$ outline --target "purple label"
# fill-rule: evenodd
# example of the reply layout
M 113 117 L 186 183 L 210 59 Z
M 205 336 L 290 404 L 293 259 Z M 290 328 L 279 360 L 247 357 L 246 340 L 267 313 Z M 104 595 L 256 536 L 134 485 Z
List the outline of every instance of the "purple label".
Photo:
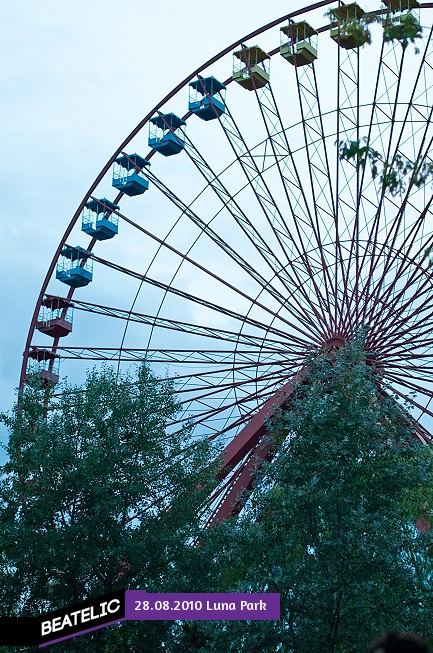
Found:
M 272 593 L 150 593 L 140 590 L 127 590 L 126 595 L 125 615 L 127 620 L 280 620 L 280 594 Z

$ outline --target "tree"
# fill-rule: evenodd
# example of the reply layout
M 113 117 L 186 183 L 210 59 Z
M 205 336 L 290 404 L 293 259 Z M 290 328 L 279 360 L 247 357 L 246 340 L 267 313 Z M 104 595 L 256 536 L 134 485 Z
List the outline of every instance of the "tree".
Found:
M 187 561 L 193 555 L 191 543 L 198 530 L 198 508 L 209 491 L 215 475 L 209 460 L 215 457 L 208 444 L 195 442 L 188 428 L 167 428 L 180 408 L 174 397 L 173 383 L 156 378 L 144 364 L 134 378 L 127 375 L 118 379 L 111 369 L 89 373 L 84 388 L 67 386 L 59 400 L 51 392 L 42 389 L 38 379 L 28 386 L 13 414 L 2 418 L 9 428 L 8 461 L 1 469 L 0 500 L 0 539 L 3 562 L 0 593 L 2 615 L 30 615 L 57 608 L 122 588 L 145 589 L 149 591 L 190 591 L 194 584 Z M 168 631 L 166 622 L 130 622 L 67 642 L 66 651 L 82 650 L 84 637 L 88 640 L 84 645 L 88 651 L 158 651 Z
M 420 533 L 414 523 L 421 515 L 426 522 L 431 516 L 432 452 L 415 438 L 408 411 L 379 391 L 374 366 L 368 364 L 360 342 L 310 360 L 308 378 L 293 392 L 289 409 L 274 416 L 269 425 L 276 453 L 273 460 L 264 471 L 241 516 L 228 522 L 209 535 L 209 547 L 214 537 L 214 568 L 223 591 L 281 592 L 281 622 L 236 622 L 205 624 L 199 628 L 207 643 L 189 650 L 226 652 L 347 653 L 364 650 L 372 638 L 387 628 L 415 630 L 433 639 L 432 569 L 428 546 L 433 541 L 430 532 Z

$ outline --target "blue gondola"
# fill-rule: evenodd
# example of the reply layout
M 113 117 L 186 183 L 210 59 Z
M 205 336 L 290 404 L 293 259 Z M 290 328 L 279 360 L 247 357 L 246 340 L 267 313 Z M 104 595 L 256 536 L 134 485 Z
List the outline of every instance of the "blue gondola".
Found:
M 150 162 L 139 155 L 135 153 L 130 155 L 123 155 L 117 158 L 114 164 L 113 171 L 113 177 L 112 184 L 115 188 L 129 196 L 134 196 L 142 194 L 149 188 L 149 181 L 144 169 L 150 165 Z
M 90 259 L 91 253 L 87 250 L 78 246 L 77 247 L 65 246 L 62 250 L 61 255 L 57 264 L 56 273 L 56 279 L 74 288 L 83 287 L 90 283 L 93 277 L 93 261 Z
M 169 156 L 177 154 L 184 149 L 185 143 L 184 127 L 187 122 L 172 113 L 157 115 L 149 120 L 149 134 L 148 145 L 165 156 Z
M 189 84 L 189 98 L 188 109 L 200 118 L 206 121 L 216 119 L 225 112 L 225 101 L 224 94 L 227 87 L 212 76 L 207 78 L 200 78 L 194 81 Z
M 114 237 L 118 232 L 118 216 L 112 212 L 119 209 L 118 205 L 104 198 L 99 200 L 95 199 L 88 201 L 83 209 L 82 220 L 82 231 L 99 240 L 105 240 Z

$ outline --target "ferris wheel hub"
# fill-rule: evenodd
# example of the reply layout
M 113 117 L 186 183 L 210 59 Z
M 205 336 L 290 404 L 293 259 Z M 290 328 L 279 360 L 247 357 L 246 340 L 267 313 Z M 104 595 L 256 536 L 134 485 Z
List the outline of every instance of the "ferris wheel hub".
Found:
M 324 347 L 326 350 L 330 350 L 343 347 L 347 344 L 347 340 L 341 336 L 337 335 L 333 336 L 327 340 Z

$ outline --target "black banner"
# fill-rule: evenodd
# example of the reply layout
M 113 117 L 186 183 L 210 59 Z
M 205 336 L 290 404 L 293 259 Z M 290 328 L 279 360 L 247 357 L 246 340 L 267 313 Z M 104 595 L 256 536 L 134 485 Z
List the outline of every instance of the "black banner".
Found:
M 40 632 L 39 619 L 36 617 L 0 617 L 0 646 L 34 645 L 39 643 L 39 636 Z
M 40 615 L 36 617 L 6 617 L 0 618 L 0 646 L 44 645 L 84 633 L 125 619 L 125 589 L 99 597 L 89 599 L 80 603 Z

